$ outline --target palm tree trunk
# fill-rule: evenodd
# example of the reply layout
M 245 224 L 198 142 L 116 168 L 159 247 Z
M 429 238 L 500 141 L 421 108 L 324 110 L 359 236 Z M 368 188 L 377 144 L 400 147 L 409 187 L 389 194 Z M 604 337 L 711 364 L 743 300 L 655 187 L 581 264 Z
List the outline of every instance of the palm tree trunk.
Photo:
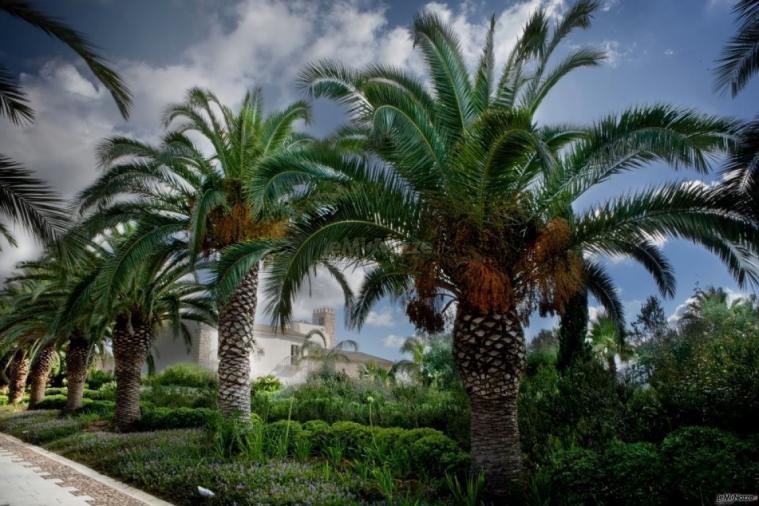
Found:
M 10 378 L 8 396 L 8 404 L 18 404 L 22 399 L 24 394 L 29 368 L 29 360 L 25 350 L 19 349 L 14 354 L 9 368 Z
M 131 319 L 125 315 L 117 317 L 113 331 L 112 340 L 115 365 L 116 397 L 115 422 L 118 430 L 124 432 L 132 429 L 141 416 L 140 405 L 141 375 L 142 367 L 146 360 L 153 342 L 152 326 L 134 314 Z
M 454 326 L 454 337 L 453 350 L 455 362 L 471 402 L 471 437 L 472 472 L 476 475 L 481 473 L 485 476 L 487 492 L 494 504 L 504 504 L 511 498 L 518 498 L 523 494 L 522 479 L 522 458 L 517 411 L 517 402 L 521 378 L 526 365 L 524 336 L 521 324 L 515 313 L 489 314 L 467 308 L 462 305 L 458 310 Z
M 46 386 L 47 386 L 49 375 L 55 363 L 56 355 L 55 342 L 50 342 L 41 350 L 32 366 L 30 377 L 31 386 L 30 395 L 29 408 L 32 409 L 44 399 Z
M 66 358 L 67 400 L 66 411 L 72 412 L 82 407 L 83 403 L 83 392 L 86 379 L 90 353 L 90 345 L 89 341 L 80 335 L 75 334 L 70 337 Z
M 617 370 L 615 358 L 615 354 L 611 353 L 613 354 L 607 354 L 606 361 L 607 359 L 607 366 L 610 373 L 613 379 L 616 379 L 617 374 Z
M 560 317 L 559 338 L 559 350 L 557 364 L 560 370 L 565 370 L 578 360 L 588 357 L 589 351 L 585 341 L 587 334 L 589 317 L 588 310 L 588 294 L 586 290 L 580 290 L 567 301 L 564 314 Z
M 246 421 L 250 416 L 250 359 L 253 342 L 254 319 L 256 310 L 259 269 L 256 265 L 244 278 L 231 298 L 221 309 L 219 315 L 219 364 L 218 368 L 219 386 L 219 408 L 224 416 L 237 416 Z

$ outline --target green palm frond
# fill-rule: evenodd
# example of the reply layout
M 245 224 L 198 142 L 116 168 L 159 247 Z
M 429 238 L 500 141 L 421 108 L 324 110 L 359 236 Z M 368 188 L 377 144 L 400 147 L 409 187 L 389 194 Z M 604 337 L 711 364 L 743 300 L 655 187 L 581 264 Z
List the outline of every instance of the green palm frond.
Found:
M 217 297 L 222 302 L 229 299 L 242 281 L 246 274 L 276 247 L 276 242 L 262 240 L 236 244 L 225 249 L 214 268 L 214 281 Z
M 9 72 L 4 66 L 0 65 L 0 115 L 7 117 L 13 123 L 18 125 L 34 121 L 34 112 L 28 103 L 28 99 L 19 83 Z
M 128 119 L 131 102 L 131 93 L 119 75 L 107 65 L 105 60 L 96 52 L 95 48 L 82 34 L 66 25 L 61 20 L 47 15 L 33 7 L 30 3 L 24 0 L 3 0 L 0 4 L 0 10 L 41 30 L 50 36 L 62 42 L 75 52 L 86 64 L 98 80 L 110 93 L 123 117 Z
M 454 139 L 469 122 L 474 111 L 472 100 L 472 87 L 463 57 L 457 35 L 433 13 L 423 13 L 416 16 L 413 25 L 414 45 L 420 48 L 428 68 L 433 87 L 436 93 L 438 119 L 445 132 Z
M 63 231 L 68 221 L 67 217 L 63 209 L 63 200 L 41 180 L 33 176 L 33 173 L 5 156 L 0 155 L 0 213 L 9 219 L 26 227 L 38 237 L 47 242 L 51 241 Z
M 759 70 L 759 0 L 740 0 L 734 5 L 733 10 L 739 21 L 738 31 L 730 40 L 717 61 L 718 66 L 715 72 L 717 76 L 715 86 L 717 90 L 724 91 L 729 89 L 732 96 L 736 96 Z

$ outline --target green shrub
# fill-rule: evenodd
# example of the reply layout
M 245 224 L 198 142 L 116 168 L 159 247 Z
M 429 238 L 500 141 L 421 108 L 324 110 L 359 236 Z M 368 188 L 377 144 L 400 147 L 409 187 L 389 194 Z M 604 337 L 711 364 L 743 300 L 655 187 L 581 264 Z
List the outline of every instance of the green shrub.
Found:
M 182 407 L 178 408 L 156 407 L 155 408 L 143 409 L 142 415 L 138 425 L 138 430 L 157 430 L 187 428 L 201 428 L 213 426 L 219 414 L 214 410 L 206 408 L 188 408 Z
M 293 454 L 295 450 L 296 441 L 303 429 L 300 423 L 296 421 L 281 420 L 264 425 L 264 450 L 268 455 L 275 456 L 285 456 L 289 454 Z
M 280 380 L 276 376 L 272 375 L 267 375 L 265 376 L 258 377 L 251 383 L 251 388 L 252 392 L 275 392 L 281 390 L 283 386 Z
M 468 466 L 468 456 L 464 453 L 456 442 L 441 433 L 424 436 L 415 441 L 409 449 L 409 463 L 412 469 L 423 470 L 433 476 L 443 476 L 447 474 L 457 474 L 463 471 Z
M 739 441 L 735 436 L 715 428 L 703 427 L 684 427 L 668 435 L 661 444 L 662 461 L 667 470 L 666 481 L 670 500 L 683 503 L 713 503 L 717 494 L 732 491 L 756 490 L 759 477 L 753 475 L 753 480 L 747 471 L 753 462 L 740 460 L 748 445 Z
M 214 389 L 206 387 L 201 388 L 184 386 L 167 385 L 153 384 L 152 386 L 144 389 L 141 396 L 142 401 L 151 404 L 155 406 L 176 408 L 180 407 L 195 408 L 216 408 L 217 404 L 217 395 Z
M 607 504 L 625 506 L 653 506 L 665 504 L 663 493 L 666 470 L 662 464 L 659 454 L 655 445 L 650 443 L 627 443 L 615 442 L 607 450 L 604 455 L 603 464 L 605 490 L 608 495 Z
M 372 428 L 368 426 L 363 425 L 353 422 L 335 422 L 331 428 L 331 436 L 332 434 L 331 444 L 335 444 L 341 446 L 345 451 L 345 456 L 349 458 L 356 458 L 362 455 L 367 447 L 373 444 L 374 440 Z
M 85 397 L 95 400 L 107 400 L 114 401 L 116 397 L 116 382 L 114 381 L 104 383 L 96 390 L 87 389 L 84 393 Z
M 308 434 L 311 444 L 313 454 L 320 454 L 331 444 L 332 436 L 331 428 L 329 424 L 322 420 L 312 420 L 304 423 L 303 425 L 304 433 Z
M 46 389 L 45 394 L 46 396 L 59 395 L 67 395 L 67 388 L 65 387 L 51 387 Z
M 169 367 L 160 373 L 151 378 L 150 383 L 153 385 L 166 385 L 190 387 L 201 388 L 215 388 L 217 383 L 216 375 L 211 371 L 196 364 L 188 363 L 181 363 Z
M 114 373 L 100 370 L 95 370 L 90 371 L 86 380 L 87 387 L 94 390 L 99 390 L 102 385 L 115 381 Z
M 591 450 L 574 448 L 557 454 L 553 463 L 547 471 L 548 475 L 548 487 L 552 505 L 561 506 L 579 506 L 584 505 L 593 506 L 603 504 L 604 495 L 601 459 L 597 453 Z

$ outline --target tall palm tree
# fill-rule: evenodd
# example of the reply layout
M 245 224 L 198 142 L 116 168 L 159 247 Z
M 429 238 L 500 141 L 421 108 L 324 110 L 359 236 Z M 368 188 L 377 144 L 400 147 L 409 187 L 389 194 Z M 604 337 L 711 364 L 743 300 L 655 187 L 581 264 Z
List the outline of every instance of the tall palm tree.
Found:
M 58 305 L 50 305 L 51 298 L 47 292 L 49 288 L 44 282 L 32 282 L 23 287 L 13 286 L 7 287 L 2 296 L 8 299 L 12 309 L 0 318 L 0 348 L 16 349 L 24 352 L 31 366 L 22 368 L 28 371 L 28 379 L 30 387 L 29 409 L 34 408 L 44 397 L 50 373 L 58 357 L 56 340 L 50 338 L 48 333 L 58 309 Z
M 195 88 L 189 91 L 185 102 L 168 108 L 165 117 L 166 126 L 177 125 L 165 137 L 163 144 L 156 147 L 125 138 L 108 139 L 100 150 L 101 161 L 107 171 L 79 197 L 82 209 L 100 209 L 83 225 L 92 230 L 135 219 L 141 223 L 134 243 L 112 270 L 114 280 L 140 262 L 140 257 L 163 244 L 171 244 L 180 236 L 187 239 L 191 263 L 201 255 L 221 257 L 215 268 L 215 287 L 219 300 L 219 407 L 225 415 L 237 414 L 247 420 L 250 410 L 250 363 L 260 261 L 268 251 L 267 240 L 281 236 L 293 208 L 280 201 L 254 211 L 248 206 L 252 198 L 246 183 L 255 175 L 264 161 L 284 152 L 295 152 L 310 141 L 309 137 L 294 131 L 294 125 L 298 120 L 309 121 L 310 109 L 306 102 L 295 102 L 282 110 L 264 115 L 261 91 L 247 93 L 237 114 L 227 107 L 211 92 Z M 199 135 L 211 148 L 207 155 L 194 146 L 189 135 Z
M 12 296 L 15 309 L 0 320 L 0 333 L 5 343 L 15 343 L 31 350 L 33 357 L 37 355 L 36 350 L 47 350 L 49 346 L 65 348 L 65 363 L 67 383 L 67 411 L 74 411 L 82 407 L 85 381 L 93 352 L 109 335 L 109 323 L 90 305 L 77 312 L 63 309 L 72 292 L 86 277 L 101 253 L 96 249 L 91 249 L 77 257 L 74 262 L 50 253 L 45 254 L 41 260 L 21 263 L 18 267 L 20 271 L 8 280 L 9 285 L 6 289 Z M 47 380 L 40 376 L 36 387 L 38 396 Z M 44 372 L 45 363 L 40 363 L 40 373 Z
M 42 239 L 48 241 L 61 232 L 67 219 L 61 208 L 63 203 L 56 193 L 27 169 L 0 153 L 0 212 L 3 216 L 21 224 Z M 0 0 L 0 11 L 29 24 L 63 43 L 75 52 L 88 66 L 96 78 L 111 94 L 123 117 L 127 119 L 131 100 L 130 92 L 118 74 L 108 66 L 103 58 L 96 52 L 94 47 L 83 35 L 56 18 L 46 15 L 24 0 Z M 23 124 L 33 121 L 34 113 L 20 84 L 5 66 L 0 63 L 0 114 L 15 124 Z M 4 226 L 0 225 L 0 234 L 15 246 L 15 239 Z
M 300 80 L 313 97 L 331 97 L 347 105 L 353 121 L 333 143 L 348 153 L 322 148 L 269 161 L 251 185 L 260 197 L 259 208 L 287 192 L 322 185 L 331 192 L 332 202 L 318 207 L 294 224 L 290 234 L 278 243 L 267 288 L 269 310 L 283 326 L 291 317 L 293 298 L 318 261 L 334 258 L 366 266 L 368 273 L 350 312 L 353 323 L 361 325 L 373 304 L 388 294 L 403 298 L 410 321 L 426 332 L 438 332 L 443 323 L 442 311 L 454 300 L 453 356 L 471 402 L 471 444 L 473 473 L 484 473 L 490 494 L 503 503 L 512 482 L 519 482 L 522 467 L 517 420 L 517 395 L 525 364 L 524 324 L 534 311 L 563 313 L 569 299 L 584 287 L 613 311 L 622 312 L 611 278 L 595 257 L 622 254 L 640 262 L 664 288 L 672 285 L 671 267 L 653 240 L 658 235 L 688 239 L 718 254 L 740 280 L 754 275 L 748 258 L 756 248 L 757 231 L 743 216 L 732 211 L 715 189 L 695 184 L 673 183 L 611 199 L 577 212 L 572 206 L 586 192 L 616 175 L 655 160 L 707 171 L 710 156 L 724 151 L 730 144 L 734 123 L 663 105 L 630 109 L 588 126 L 541 126 L 533 116 L 547 94 L 570 70 L 598 64 L 604 56 L 595 50 L 576 49 L 549 66 L 554 50 L 573 29 L 588 27 L 596 2 L 580 1 L 553 27 L 542 10 L 530 18 L 497 81 L 494 77 L 493 22 L 475 76 L 469 75 L 454 31 L 432 14 L 417 15 L 413 28 L 415 42 L 424 58 L 431 87 L 396 69 L 374 66 L 359 71 L 326 61 L 307 68 Z
M 64 314 L 76 314 L 82 311 L 94 310 L 106 321 L 112 322 L 112 348 L 115 365 L 116 395 L 115 424 L 120 431 L 130 430 L 141 417 L 140 406 L 141 370 L 147 360 L 157 332 L 161 327 L 170 327 L 187 340 L 191 339 L 186 323 L 193 321 L 215 326 L 217 316 L 207 285 L 196 282 L 184 243 L 180 242 L 173 248 L 162 248 L 155 253 L 142 258 L 142 262 L 133 266 L 126 276 L 118 280 L 113 279 L 113 269 L 118 267 L 120 260 L 141 238 L 141 230 L 131 231 L 129 225 L 124 225 L 125 232 L 112 231 L 103 239 L 95 239 L 100 254 L 80 284 L 72 289 L 63 307 Z

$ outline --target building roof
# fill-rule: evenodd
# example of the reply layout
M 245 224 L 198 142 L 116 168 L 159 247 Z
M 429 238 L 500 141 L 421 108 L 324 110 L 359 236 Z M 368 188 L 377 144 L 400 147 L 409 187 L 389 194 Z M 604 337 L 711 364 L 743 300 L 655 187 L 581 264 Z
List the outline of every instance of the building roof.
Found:
M 348 357 L 351 362 L 359 363 L 363 364 L 372 363 L 372 362 L 379 366 L 384 367 L 391 367 L 394 363 L 390 360 L 363 352 L 353 351 L 346 351 L 342 353 Z

